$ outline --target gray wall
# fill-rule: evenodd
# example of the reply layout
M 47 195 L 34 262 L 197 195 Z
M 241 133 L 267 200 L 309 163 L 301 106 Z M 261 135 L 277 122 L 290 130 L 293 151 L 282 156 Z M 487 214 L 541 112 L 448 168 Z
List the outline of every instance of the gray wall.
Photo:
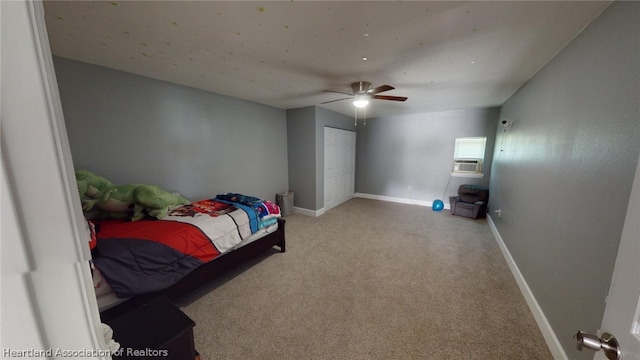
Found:
M 475 184 L 488 186 L 491 173 L 491 166 L 498 116 L 498 108 L 488 108 L 425 113 L 372 119 L 364 126 L 358 126 L 357 135 L 356 168 L 356 192 L 361 193 L 431 202 L 436 199 L 441 199 L 448 204 L 448 196 L 456 194 L 460 184 Z M 456 137 L 479 137 L 486 136 L 487 142 L 485 155 L 484 178 L 479 179 L 473 178 L 451 177 L 455 141 Z M 410 185 L 412 190 L 407 190 Z
M 289 165 L 289 183 L 291 191 L 294 191 L 294 206 L 300 208 L 314 211 L 322 209 L 324 205 L 324 126 L 355 131 L 353 118 L 318 107 L 312 106 L 308 107 L 287 110 L 287 122 Z
M 316 165 L 315 142 L 316 133 L 315 122 L 315 107 L 306 107 L 287 110 L 287 139 L 289 175 L 289 184 L 290 190 L 294 191 L 294 206 L 307 209 L 315 210 L 316 194 Z
M 275 108 L 85 63 L 54 57 L 57 78 L 75 167 L 91 170 L 118 184 L 145 183 L 155 184 L 169 190 L 179 191 L 187 198 L 195 200 L 226 192 L 240 192 L 275 201 L 275 194 L 288 189 L 286 111 Z
M 611 6 L 509 100 L 503 105 L 500 117 L 515 122 L 506 132 L 498 131 L 491 181 L 492 203 L 503 210 L 501 218 L 491 215 L 503 239 L 570 359 L 591 359 L 594 353 L 577 351 L 572 336 L 579 329 L 596 333 L 599 327 L 624 221 L 636 165 L 640 150 L 640 25 L 640 2 L 614 2 Z

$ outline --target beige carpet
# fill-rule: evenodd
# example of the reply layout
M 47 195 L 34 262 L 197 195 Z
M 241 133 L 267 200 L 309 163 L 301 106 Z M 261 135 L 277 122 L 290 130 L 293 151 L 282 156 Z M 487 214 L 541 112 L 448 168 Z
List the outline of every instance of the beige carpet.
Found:
M 287 253 L 273 251 L 216 281 L 199 296 L 183 302 L 181 309 L 197 323 L 194 330 L 196 347 L 204 359 L 553 359 L 485 220 L 472 220 L 450 215 L 449 211 L 435 212 L 429 208 L 357 198 L 341 205 L 316 218 L 296 214 L 286 217 Z

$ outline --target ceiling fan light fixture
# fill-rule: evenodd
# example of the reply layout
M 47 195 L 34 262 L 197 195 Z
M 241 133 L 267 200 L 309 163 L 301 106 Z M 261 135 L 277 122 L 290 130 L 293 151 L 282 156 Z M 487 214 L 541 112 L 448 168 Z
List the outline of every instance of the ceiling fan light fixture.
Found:
M 395 89 L 395 88 L 389 85 L 381 85 L 373 89 L 370 82 L 361 81 L 359 82 L 355 82 L 351 84 L 352 92 L 350 93 L 340 91 L 328 90 L 322 90 L 325 92 L 330 92 L 348 95 L 348 97 L 323 102 L 320 104 L 325 104 L 348 99 L 352 100 L 353 105 L 358 109 L 362 109 L 368 106 L 369 102 L 373 100 L 407 101 L 407 97 L 397 96 L 378 95 L 380 93 Z
M 360 95 L 356 95 L 353 102 L 353 105 L 358 108 L 362 108 L 366 107 L 369 103 L 369 100 L 367 96 L 362 94 L 358 94 Z

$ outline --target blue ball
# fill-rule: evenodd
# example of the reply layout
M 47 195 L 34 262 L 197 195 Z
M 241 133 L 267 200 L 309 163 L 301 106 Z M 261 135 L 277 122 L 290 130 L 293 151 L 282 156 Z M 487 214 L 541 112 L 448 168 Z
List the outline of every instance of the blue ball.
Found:
M 444 204 L 442 200 L 441 200 L 438 199 L 433 202 L 432 207 L 433 211 L 440 211 L 444 209 Z

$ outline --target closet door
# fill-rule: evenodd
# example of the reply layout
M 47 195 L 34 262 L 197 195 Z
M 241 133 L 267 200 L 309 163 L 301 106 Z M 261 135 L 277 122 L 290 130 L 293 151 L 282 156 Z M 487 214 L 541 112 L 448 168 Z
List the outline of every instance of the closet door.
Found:
M 326 127 L 324 127 L 324 207 L 325 211 L 338 205 L 354 197 L 355 183 L 355 154 L 356 136 L 356 132 Z

